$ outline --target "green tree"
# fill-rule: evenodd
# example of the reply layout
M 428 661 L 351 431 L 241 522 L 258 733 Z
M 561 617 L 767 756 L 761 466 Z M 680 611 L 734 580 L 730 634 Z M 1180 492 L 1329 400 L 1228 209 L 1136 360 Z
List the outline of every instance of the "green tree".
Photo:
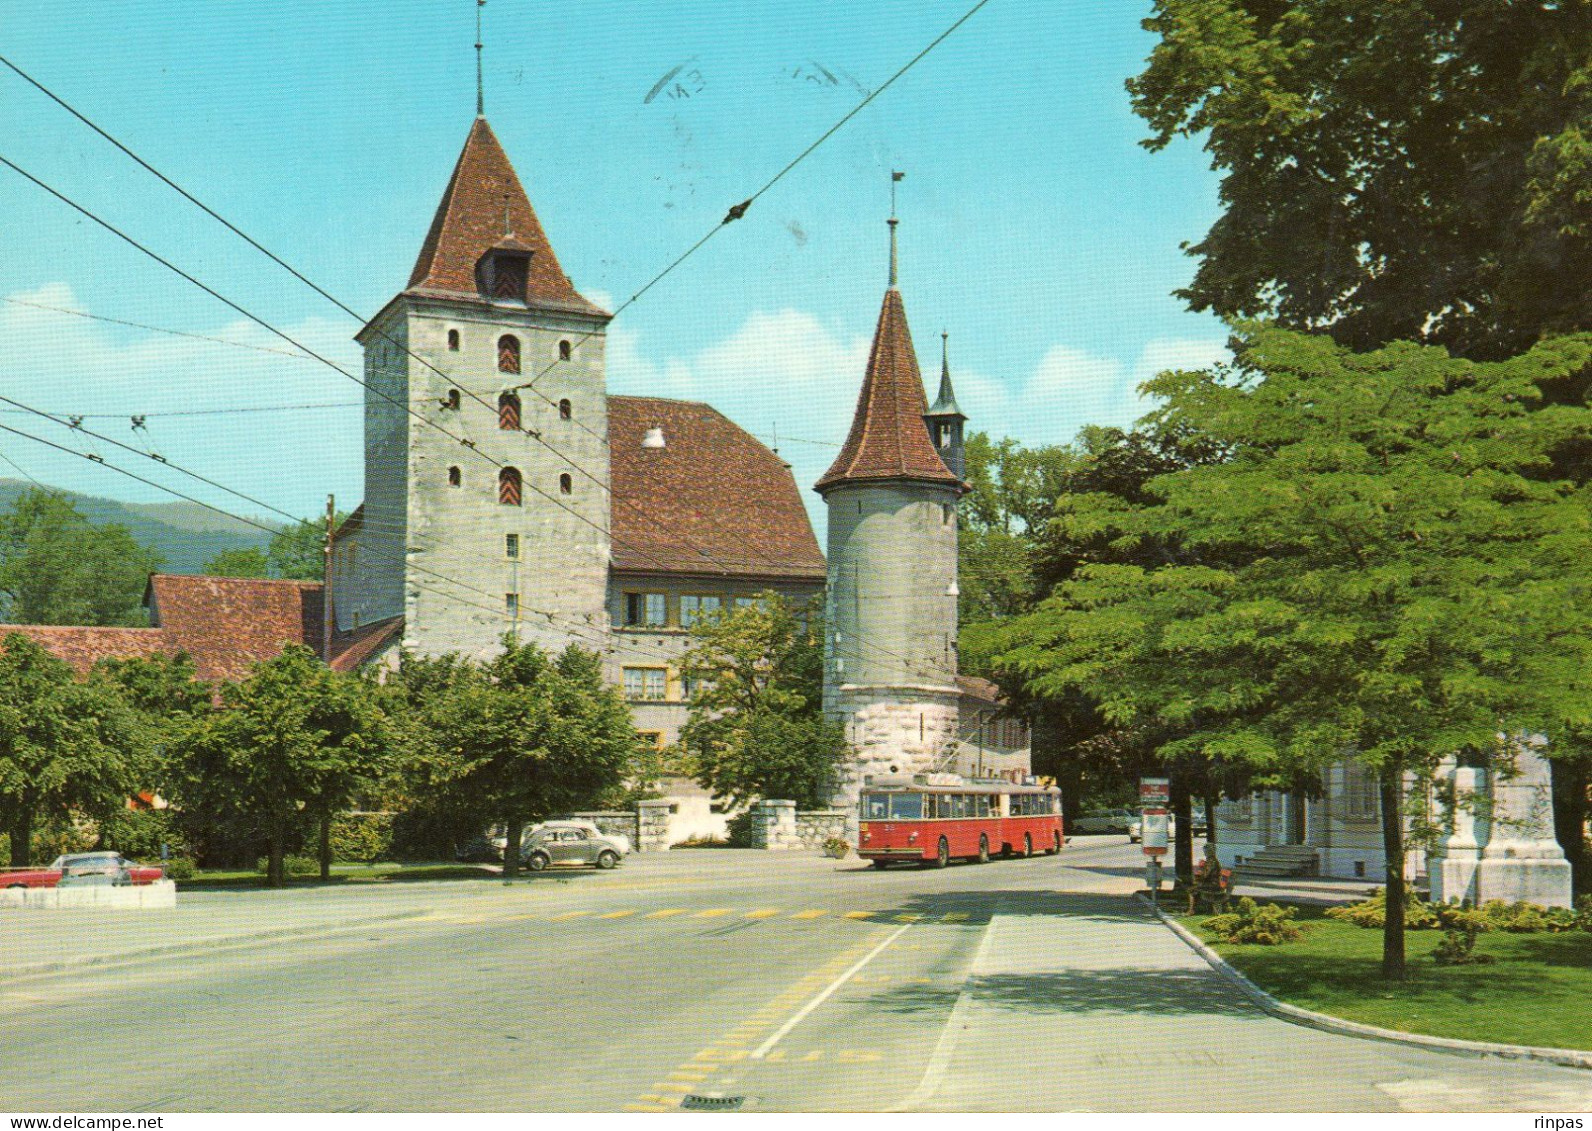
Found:
M 1151 729 L 1163 758 L 1214 757 L 1251 769 L 1257 784 L 1289 785 L 1350 754 L 1379 780 L 1390 908 L 1404 906 L 1406 776 L 1421 780 L 1444 755 L 1494 748 L 1500 726 L 1546 732 L 1560 755 L 1570 752 L 1567 728 L 1586 722 L 1590 616 L 1583 595 L 1592 584 L 1592 529 L 1587 488 L 1554 476 L 1556 454 L 1592 435 L 1592 412 L 1583 406 L 1539 406 L 1543 385 L 1581 370 L 1592 357 L 1592 337 L 1552 341 L 1505 363 L 1475 364 L 1408 343 L 1355 355 L 1320 337 L 1252 329 L 1241 339 L 1234 372 L 1162 374 L 1150 388 L 1165 401 L 1153 424 L 1209 437 L 1230 454 L 1224 462 L 1182 469 L 1150 482 L 1151 503 L 1094 516 L 1120 545 L 1150 540 L 1180 548 L 1172 564 L 1085 564 L 1032 614 L 1004 625 L 1001 658 L 1039 695 L 1088 694 L 1108 722 Z M 1403 914 L 1390 914 L 1384 937 L 1384 974 L 1403 976 Z
M 283 886 L 285 853 L 312 825 L 347 805 L 360 786 L 381 776 L 389 749 L 389 734 L 371 686 L 360 676 L 331 672 L 306 647 L 291 644 L 277 658 L 258 664 L 244 681 L 221 686 L 219 707 L 201 714 L 175 739 L 167 767 L 167 793 L 179 808 L 211 817 L 236 836 L 257 837 L 267 845 L 269 885 Z
M 828 806 L 849 751 L 842 726 L 822 715 L 823 656 L 817 602 L 798 608 L 775 592 L 764 592 L 754 603 L 700 619 L 691 629 L 693 644 L 680 660 L 680 671 L 691 689 L 690 712 L 679 741 L 687 769 L 700 784 L 734 805 L 755 798 L 793 799 L 801 809 Z
M 306 520 L 287 527 L 272 537 L 265 554 L 271 576 L 285 579 L 319 581 L 323 579 L 325 570 L 324 553 L 326 534 L 325 520 Z M 347 516 L 340 513 L 334 517 L 334 523 L 340 523 Z
M 66 817 L 75 813 L 103 819 L 123 805 L 137 785 L 133 763 L 125 751 L 132 724 L 126 706 L 104 683 L 78 681 L 70 667 L 25 635 L 13 632 L 0 643 L 0 821 L 9 835 L 11 865 L 29 865 L 33 826 L 40 817 Z
M 257 547 L 246 547 L 222 551 L 205 564 L 203 571 L 205 575 L 212 576 L 242 578 L 267 578 L 272 576 L 267 552 Z
M 1078 457 L 1073 449 L 1061 446 L 1023 447 L 1009 437 L 995 442 L 983 432 L 973 432 L 965 443 L 965 479 L 970 489 L 959 504 L 958 552 L 959 620 L 963 625 L 1008 616 L 1026 609 L 1034 596 L 1034 544 Z
M 603 679 L 601 657 L 572 645 L 556 656 L 506 634 L 503 651 L 484 665 L 449 655 L 436 658 L 404 657 L 397 679 L 408 708 L 412 792 L 444 802 L 453 810 L 474 813 L 478 824 L 498 820 L 507 827 L 504 876 L 511 879 L 519 872 L 521 834 L 527 822 L 583 807 L 616 788 L 642 765 L 641 744 L 621 692 Z
M 1586 0 L 1447 0 L 1443 3 L 1390 3 L 1376 0 L 1159 0 L 1144 26 L 1159 37 L 1144 71 L 1128 83 L 1135 111 L 1152 127 L 1147 146 L 1159 150 L 1177 137 L 1200 137 L 1221 177 L 1221 217 L 1189 252 L 1200 264 L 1191 285 L 1177 293 L 1194 308 L 1233 317 L 1268 317 L 1297 330 L 1325 330 L 1359 350 L 1401 339 L 1440 343 L 1465 356 L 1500 360 L 1528 347 L 1543 333 L 1592 329 L 1592 294 L 1584 267 L 1592 253 L 1592 39 Z
M 148 622 L 141 604 L 149 574 L 159 568 L 160 557 L 137 544 L 125 527 L 117 524 L 95 525 L 78 512 L 70 501 L 39 489 L 30 489 L 18 497 L 10 512 L 0 517 L 0 611 L 11 623 L 85 625 L 141 625 Z

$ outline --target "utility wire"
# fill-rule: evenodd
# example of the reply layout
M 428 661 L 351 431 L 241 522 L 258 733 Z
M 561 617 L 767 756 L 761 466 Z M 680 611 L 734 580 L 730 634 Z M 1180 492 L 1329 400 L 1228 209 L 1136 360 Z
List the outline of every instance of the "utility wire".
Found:
M 500 470 L 509 468 L 477 449 L 474 441 L 457 435 L 424 416 L 408 404 L 389 395 L 359 377 L 349 373 L 328 359 L 196 278 L 93 212 L 19 166 L 4 155 L 0 155 L 0 162 L 95 223 L 240 314 L 386 401 L 402 409 L 407 414 L 448 436 Z M 614 541 L 611 533 L 601 525 L 523 477 L 521 483 Z M 621 542 L 662 567 L 662 562 L 646 550 Z
M 307 360 L 313 360 L 302 353 L 168 328 L 30 301 L 0 296 L 0 302 L 68 315 L 80 318 L 140 329 L 168 335 L 204 341 L 242 349 Z

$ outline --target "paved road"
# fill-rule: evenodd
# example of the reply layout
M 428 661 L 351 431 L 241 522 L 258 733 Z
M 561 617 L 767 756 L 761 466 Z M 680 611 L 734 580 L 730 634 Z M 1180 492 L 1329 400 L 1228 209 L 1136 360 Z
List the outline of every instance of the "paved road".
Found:
M 1562 1110 L 1592 1107 L 1592 1073 L 1470 1059 L 1310 1032 L 1255 1012 L 1125 894 L 1136 885 L 1136 857 L 1116 838 L 1080 838 L 1061 857 L 881 873 L 811 857 L 707 851 L 634 858 L 620 871 L 370 890 L 186 895 L 172 932 L 217 939 L 218 924 L 261 930 L 290 919 L 309 933 L 0 983 L 1 1110 L 606 1110 L 659 1111 L 732 1096 L 759 1110 L 1007 1109 L 1318 1110 Z M 17 945 L 42 953 L 67 924 L 58 918 L 0 923 Z M 103 952 L 119 932 L 141 945 L 148 924 L 114 923 L 97 934 Z

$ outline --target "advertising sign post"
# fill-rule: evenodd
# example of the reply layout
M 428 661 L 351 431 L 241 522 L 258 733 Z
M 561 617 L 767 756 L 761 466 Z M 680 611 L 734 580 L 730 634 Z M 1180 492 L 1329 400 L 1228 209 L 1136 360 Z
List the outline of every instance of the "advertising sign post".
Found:
M 1158 902 L 1162 869 L 1161 858 L 1168 850 L 1170 781 L 1167 777 L 1141 777 L 1139 784 L 1139 795 L 1141 811 L 1141 847 L 1147 858 L 1146 881 L 1151 893 L 1153 902 Z

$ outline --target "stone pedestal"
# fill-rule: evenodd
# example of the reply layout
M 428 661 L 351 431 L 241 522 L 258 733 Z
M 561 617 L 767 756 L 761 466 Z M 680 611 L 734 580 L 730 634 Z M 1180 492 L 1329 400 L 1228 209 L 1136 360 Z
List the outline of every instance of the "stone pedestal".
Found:
M 1437 776 L 1439 782 L 1451 781 L 1455 803 L 1446 819 L 1453 829 L 1441 839 L 1428 859 L 1428 872 L 1433 902 L 1455 900 L 1477 902 L 1477 871 L 1491 831 L 1486 812 L 1490 806 L 1487 796 L 1487 770 L 1449 765 L 1440 770 Z
M 1553 824 L 1550 766 L 1537 751 L 1541 740 L 1523 740 L 1517 748 L 1515 774 L 1507 778 L 1494 775 L 1491 831 L 1476 871 L 1476 899 L 1481 902 L 1493 900 L 1524 901 L 1544 907 L 1570 907 L 1572 903 L 1571 867 L 1557 842 Z
M 646 800 L 638 803 L 637 823 L 638 833 L 635 848 L 637 852 L 666 851 L 670 846 L 670 818 L 673 806 L 668 800 Z
M 754 804 L 751 809 L 751 840 L 753 849 L 776 851 L 802 849 L 804 845 L 797 829 L 795 802 L 790 800 L 764 800 Z

